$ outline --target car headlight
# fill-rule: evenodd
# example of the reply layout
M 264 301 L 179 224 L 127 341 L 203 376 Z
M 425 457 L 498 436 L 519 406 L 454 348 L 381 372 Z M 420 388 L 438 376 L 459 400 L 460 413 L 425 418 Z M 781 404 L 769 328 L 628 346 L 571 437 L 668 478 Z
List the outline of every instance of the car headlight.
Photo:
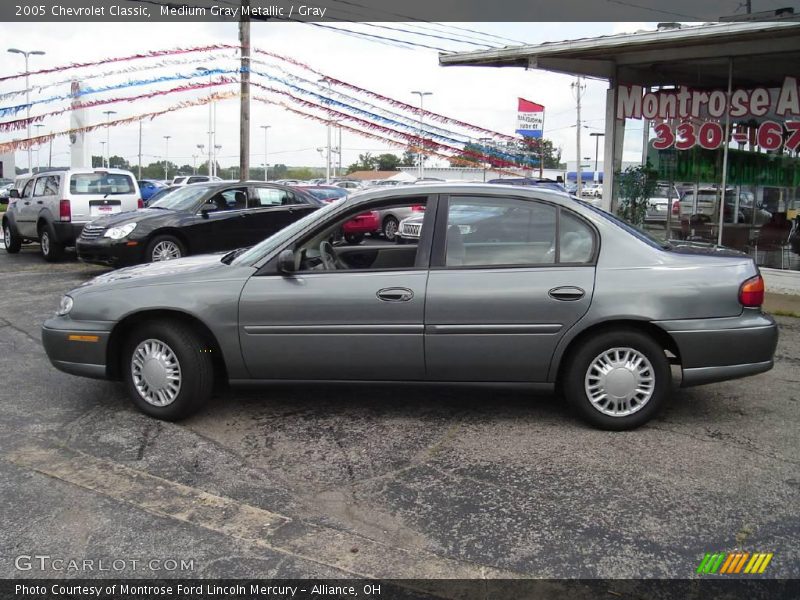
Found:
M 72 310 L 74 302 L 72 298 L 68 295 L 65 295 L 61 298 L 59 306 L 56 312 L 57 316 L 64 316 L 68 314 Z
M 113 227 L 106 230 L 103 237 L 106 237 L 117 240 L 127 237 L 136 227 L 136 223 L 129 223 L 119 227 Z

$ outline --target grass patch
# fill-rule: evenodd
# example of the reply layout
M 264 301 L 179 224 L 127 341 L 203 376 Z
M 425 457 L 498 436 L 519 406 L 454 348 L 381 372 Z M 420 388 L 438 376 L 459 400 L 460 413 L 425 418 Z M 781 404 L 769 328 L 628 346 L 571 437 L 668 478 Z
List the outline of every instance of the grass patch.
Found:
M 775 310 L 765 311 L 774 316 L 780 316 L 796 318 L 800 318 L 800 313 L 797 312 L 778 309 Z

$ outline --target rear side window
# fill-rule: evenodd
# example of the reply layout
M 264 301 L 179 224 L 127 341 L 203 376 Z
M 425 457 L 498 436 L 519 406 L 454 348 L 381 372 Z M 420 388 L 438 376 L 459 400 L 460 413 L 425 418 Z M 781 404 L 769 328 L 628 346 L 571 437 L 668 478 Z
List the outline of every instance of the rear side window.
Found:
M 135 194 L 135 188 L 133 180 L 131 176 L 123 174 L 105 173 L 85 173 L 72 175 L 70 179 L 70 193 L 74 195 L 89 194 L 114 195 L 131 194 Z
M 287 191 L 273 188 L 259 188 L 254 189 L 254 197 L 251 201 L 251 207 L 254 208 L 269 206 L 279 206 L 293 204 L 299 204 L 294 195 Z
M 594 247 L 594 235 L 589 225 L 563 208 L 560 213 L 559 258 L 559 263 L 587 263 L 592 261 Z
M 46 177 L 44 195 L 49 196 L 55 196 L 59 194 L 60 177 L 56 175 Z

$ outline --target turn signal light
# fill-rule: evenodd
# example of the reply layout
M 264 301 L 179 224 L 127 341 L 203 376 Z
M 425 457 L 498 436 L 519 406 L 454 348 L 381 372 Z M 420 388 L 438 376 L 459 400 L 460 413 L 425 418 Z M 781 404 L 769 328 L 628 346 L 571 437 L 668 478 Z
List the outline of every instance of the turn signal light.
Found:
M 739 291 L 739 302 L 745 307 L 759 307 L 763 304 L 764 298 L 765 288 L 763 279 L 760 274 L 743 282 Z
M 61 221 L 71 221 L 71 210 L 70 201 L 67 199 L 62 199 L 59 203 L 59 215 Z

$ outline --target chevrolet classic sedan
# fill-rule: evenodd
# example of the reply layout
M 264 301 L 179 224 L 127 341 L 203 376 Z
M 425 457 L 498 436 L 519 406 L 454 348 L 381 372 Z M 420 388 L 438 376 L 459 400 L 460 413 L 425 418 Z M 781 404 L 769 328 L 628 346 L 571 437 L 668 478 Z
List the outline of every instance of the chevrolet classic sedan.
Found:
M 427 184 L 362 192 L 319 209 L 248 249 L 130 267 L 99 276 L 63 296 L 56 315 L 43 325 L 44 347 L 56 368 L 75 375 L 123 381 L 133 402 L 145 413 L 161 419 L 179 419 L 199 409 L 211 396 L 215 381 L 252 385 L 278 381 L 384 381 L 513 384 L 558 391 L 582 418 L 597 427 L 616 430 L 635 428 L 658 414 L 674 386 L 691 386 L 762 373 L 771 369 L 778 336 L 775 320 L 761 311 L 765 285 L 751 257 L 721 247 L 661 244 L 604 212 L 558 191 L 494 185 Z M 379 242 L 355 246 L 332 243 L 343 224 L 362 212 L 425 205 L 420 238 L 404 246 Z M 457 220 L 463 214 L 479 215 L 465 229 Z

